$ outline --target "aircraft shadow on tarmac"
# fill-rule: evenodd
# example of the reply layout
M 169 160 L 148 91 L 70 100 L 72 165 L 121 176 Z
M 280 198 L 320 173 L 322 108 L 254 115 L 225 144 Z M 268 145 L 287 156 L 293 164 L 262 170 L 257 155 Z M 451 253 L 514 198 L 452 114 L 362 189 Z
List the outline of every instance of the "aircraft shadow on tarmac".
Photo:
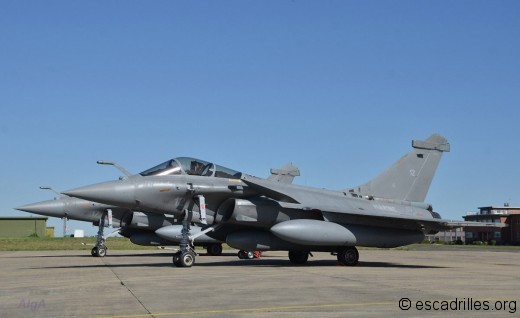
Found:
M 92 258 L 91 254 L 86 253 L 83 253 L 79 254 L 61 254 L 49 255 L 17 256 L 10 256 L 7 258 L 36 258 L 34 257 L 43 258 L 75 258 L 79 257 Z M 123 257 L 150 257 L 159 256 L 163 257 L 168 256 L 172 256 L 172 253 L 168 253 L 164 252 L 166 253 L 158 253 L 136 254 L 130 254 L 110 255 L 106 256 L 112 258 Z M 230 256 L 235 254 L 231 254 L 228 256 Z M 200 254 L 203 255 L 205 254 Z
M 289 262 L 289 260 L 279 259 L 266 259 L 244 260 L 237 260 L 231 261 L 226 261 L 220 262 L 217 260 L 214 262 L 195 263 L 194 267 L 231 267 L 235 266 L 266 267 L 290 267 L 301 268 L 324 267 L 346 267 L 345 270 L 349 269 L 349 266 L 338 265 L 337 260 L 325 260 L 309 261 L 308 263 L 301 265 L 296 265 Z M 107 264 L 83 265 L 61 266 L 31 267 L 25 269 L 60 269 L 83 268 L 120 268 L 143 267 L 170 267 L 175 268 L 170 261 L 163 263 L 150 263 L 128 264 Z M 399 264 L 384 262 L 359 262 L 359 265 L 350 268 L 357 268 L 361 267 L 368 268 L 392 268 L 415 269 L 444 269 L 450 267 L 439 266 Z M 155 257 L 157 254 L 153 254 Z
M 300 265 L 291 264 L 290 261 L 286 259 L 257 259 L 255 260 L 241 260 L 220 262 L 200 263 L 195 264 L 194 266 L 205 267 L 232 266 L 244 266 L 267 267 L 297 267 L 302 268 L 309 267 L 342 267 L 349 268 L 349 266 L 339 265 L 336 260 L 315 260 L 317 261 L 309 260 L 306 264 Z M 366 262 L 360 261 L 359 264 L 351 268 L 360 267 L 389 268 L 416 268 L 414 269 L 423 268 L 431 269 L 438 268 L 445 268 L 447 267 L 435 266 L 412 265 L 383 262 Z

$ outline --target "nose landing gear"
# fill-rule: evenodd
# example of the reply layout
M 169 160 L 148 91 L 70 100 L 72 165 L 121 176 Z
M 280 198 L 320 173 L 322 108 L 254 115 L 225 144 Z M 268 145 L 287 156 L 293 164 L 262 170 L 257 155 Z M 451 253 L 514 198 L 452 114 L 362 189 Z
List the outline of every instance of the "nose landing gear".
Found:
M 96 238 L 96 242 L 94 246 L 91 251 L 91 255 L 94 257 L 102 257 L 106 256 L 106 255 L 108 248 L 105 244 L 104 227 L 105 229 L 105 220 L 108 216 L 109 220 L 109 223 L 111 223 L 111 219 L 110 221 L 112 211 L 110 210 L 106 210 L 102 215 L 99 220 L 98 231 Z

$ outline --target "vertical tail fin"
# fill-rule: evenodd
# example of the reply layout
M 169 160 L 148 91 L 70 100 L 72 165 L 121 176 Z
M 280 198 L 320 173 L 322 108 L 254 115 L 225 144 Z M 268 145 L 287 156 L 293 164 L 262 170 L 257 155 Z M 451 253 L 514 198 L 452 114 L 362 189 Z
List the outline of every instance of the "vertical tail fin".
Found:
M 381 174 L 372 180 L 349 191 L 358 195 L 417 202 L 424 202 L 427 193 L 443 153 L 450 151 L 450 145 L 445 138 L 437 134 L 434 134 L 424 141 L 412 141 L 412 151 L 408 153 Z

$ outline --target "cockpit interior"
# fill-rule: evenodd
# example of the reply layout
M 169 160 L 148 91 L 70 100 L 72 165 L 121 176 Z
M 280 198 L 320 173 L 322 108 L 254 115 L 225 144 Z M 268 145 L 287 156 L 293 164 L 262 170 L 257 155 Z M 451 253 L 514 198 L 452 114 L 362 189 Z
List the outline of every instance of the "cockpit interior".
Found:
M 194 175 L 221 178 L 230 178 L 235 179 L 240 178 L 241 174 L 240 172 L 227 168 L 199 159 L 187 157 L 177 157 L 169 160 L 140 173 L 140 175 L 145 176 L 183 175 Z

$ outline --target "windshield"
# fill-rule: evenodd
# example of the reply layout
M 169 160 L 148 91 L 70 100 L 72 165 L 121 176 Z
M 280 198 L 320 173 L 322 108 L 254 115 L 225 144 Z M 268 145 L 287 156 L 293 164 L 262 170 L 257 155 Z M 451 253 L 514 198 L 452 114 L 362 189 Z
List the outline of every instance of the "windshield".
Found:
M 218 178 L 240 178 L 241 174 L 240 172 L 227 168 L 217 165 L 216 166 L 216 170 L 214 176 Z
M 181 168 L 180 167 L 178 163 L 173 159 L 171 159 L 154 167 L 144 171 L 140 173 L 140 175 L 145 176 L 152 176 L 173 175 L 178 175 L 182 174 Z
M 181 166 L 184 172 L 189 175 L 202 175 L 202 174 L 206 167 L 207 166 L 211 165 L 211 163 L 199 159 L 184 157 L 179 157 L 175 159 L 175 160 L 180 163 Z
M 186 157 L 179 157 L 167 161 L 140 173 L 140 175 L 145 176 L 181 175 L 182 174 L 221 178 L 240 178 L 241 173 L 237 171 L 214 164 L 203 160 Z

